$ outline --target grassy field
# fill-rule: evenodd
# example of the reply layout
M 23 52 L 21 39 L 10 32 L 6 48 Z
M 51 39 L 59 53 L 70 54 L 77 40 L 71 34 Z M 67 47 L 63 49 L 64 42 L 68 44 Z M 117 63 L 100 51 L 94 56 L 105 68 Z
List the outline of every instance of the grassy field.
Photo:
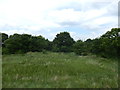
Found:
M 55 53 L 49 52 L 45 54 L 36 52 L 33 53 L 31 52 L 28 53 L 23 55 L 4 55 L 3 58 L 3 74 L 2 72 L 3 80 L 3 88 L 117 88 L 118 86 L 118 65 L 116 60 L 110 60 L 94 56 L 95 55 L 83 56 L 78 56 L 73 53 Z

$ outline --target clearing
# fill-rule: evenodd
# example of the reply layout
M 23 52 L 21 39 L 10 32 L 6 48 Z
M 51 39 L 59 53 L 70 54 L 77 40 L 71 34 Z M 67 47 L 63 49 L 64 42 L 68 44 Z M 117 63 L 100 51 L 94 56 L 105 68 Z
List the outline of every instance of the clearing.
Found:
M 117 88 L 118 86 L 118 64 L 117 60 L 111 60 L 103 58 L 97 57 L 94 55 L 82 56 L 78 56 L 73 53 L 58 53 L 48 52 L 44 54 L 45 53 L 35 52 L 29 52 L 26 54 L 21 54 L 7 55 L 3 55 L 2 65 L 3 73 L 2 71 L 3 81 L 3 88 Z

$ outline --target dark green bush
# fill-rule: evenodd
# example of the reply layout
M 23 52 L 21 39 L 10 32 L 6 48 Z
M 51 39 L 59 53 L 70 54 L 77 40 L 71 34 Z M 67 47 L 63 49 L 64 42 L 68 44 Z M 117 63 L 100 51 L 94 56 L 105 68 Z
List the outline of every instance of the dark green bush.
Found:
M 12 54 L 8 51 L 10 50 L 6 48 L 2 48 L 2 54 Z

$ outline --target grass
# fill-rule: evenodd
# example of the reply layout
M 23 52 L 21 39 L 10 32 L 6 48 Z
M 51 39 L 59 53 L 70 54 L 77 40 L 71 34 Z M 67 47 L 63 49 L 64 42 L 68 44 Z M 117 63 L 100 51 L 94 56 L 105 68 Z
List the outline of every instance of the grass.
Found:
M 117 88 L 118 86 L 118 65 L 117 60 L 110 60 L 94 56 L 95 55 L 83 56 L 78 56 L 73 53 L 55 53 L 49 52 L 45 54 L 36 52 L 30 52 L 28 53 L 23 55 L 17 54 L 19 55 L 4 55 L 2 64 L 3 70 L 2 77 L 3 75 L 3 88 Z

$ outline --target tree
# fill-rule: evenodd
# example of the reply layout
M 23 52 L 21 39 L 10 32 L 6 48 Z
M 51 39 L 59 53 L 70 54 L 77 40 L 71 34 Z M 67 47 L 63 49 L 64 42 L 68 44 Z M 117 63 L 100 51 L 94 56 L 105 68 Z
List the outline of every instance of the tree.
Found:
M 8 35 L 4 33 L 0 33 L 0 46 L 3 46 L 4 48 L 4 41 L 8 39 Z
M 100 39 L 98 38 L 94 39 L 93 38 L 92 48 L 91 52 L 95 54 L 99 54 L 101 51 L 101 43 L 102 43 Z
M 92 49 L 92 46 L 93 40 L 89 39 L 88 38 L 85 42 L 84 40 L 84 44 L 86 49 L 86 53 L 91 53 Z
M 85 50 L 87 50 L 86 47 L 85 42 L 81 41 L 83 40 L 79 40 L 73 45 L 74 49 L 74 52 L 79 55 L 87 55 L 87 51 Z
M 120 55 L 120 38 L 118 34 L 120 32 L 120 28 L 115 28 L 111 29 L 111 31 L 109 31 L 102 35 L 100 38 L 96 39 L 93 40 L 92 51 L 92 53 L 99 55 L 103 57 L 119 57 Z
M 5 47 L 8 51 L 10 53 L 24 53 L 28 51 L 29 41 L 29 37 L 30 39 L 31 35 L 25 34 L 19 35 L 21 34 L 15 34 L 13 35 L 12 35 L 9 37 L 10 38 L 5 41 Z
M 111 31 L 106 32 L 105 34 L 101 36 L 101 37 L 103 41 L 103 45 L 105 53 L 105 55 L 109 56 L 110 57 L 117 57 L 115 56 L 119 57 L 120 55 L 120 37 L 119 36 L 120 28 L 112 28 Z M 106 40 L 106 41 L 105 42 L 105 40 Z M 111 52 L 111 50 L 112 50 L 112 51 Z
M 109 31 L 102 35 L 101 37 L 103 37 L 111 39 L 118 37 L 119 37 L 120 28 L 112 28 L 111 31 Z
M 72 51 L 72 45 L 73 45 L 75 41 L 74 40 L 70 35 L 68 32 L 61 32 L 61 33 L 56 35 L 55 39 L 53 41 L 53 46 L 55 46 L 58 51 L 63 52 L 68 52 Z
M 32 36 L 30 39 L 30 41 L 29 50 L 35 52 L 36 51 L 40 52 L 45 49 L 46 49 L 48 44 L 46 40 L 44 40 L 46 39 L 41 36 Z
M 11 35 L 5 42 L 5 47 L 4 51 L 11 54 L 18 53 L 25 53 L 31 51 L 35 51 L 33 52 L 38 51 L 43 51 L 41 50 L 46 49 L 47 45 L 47 41 L 41 36 L 33 36 L 26 34 L 13 34 L 15 35 Z
M 52 41 L 50 41 L 47 39 L 45 40 L 47 44 L 45 49 L 49 51 L 52 51 L 52 44 L 53 46 Z

